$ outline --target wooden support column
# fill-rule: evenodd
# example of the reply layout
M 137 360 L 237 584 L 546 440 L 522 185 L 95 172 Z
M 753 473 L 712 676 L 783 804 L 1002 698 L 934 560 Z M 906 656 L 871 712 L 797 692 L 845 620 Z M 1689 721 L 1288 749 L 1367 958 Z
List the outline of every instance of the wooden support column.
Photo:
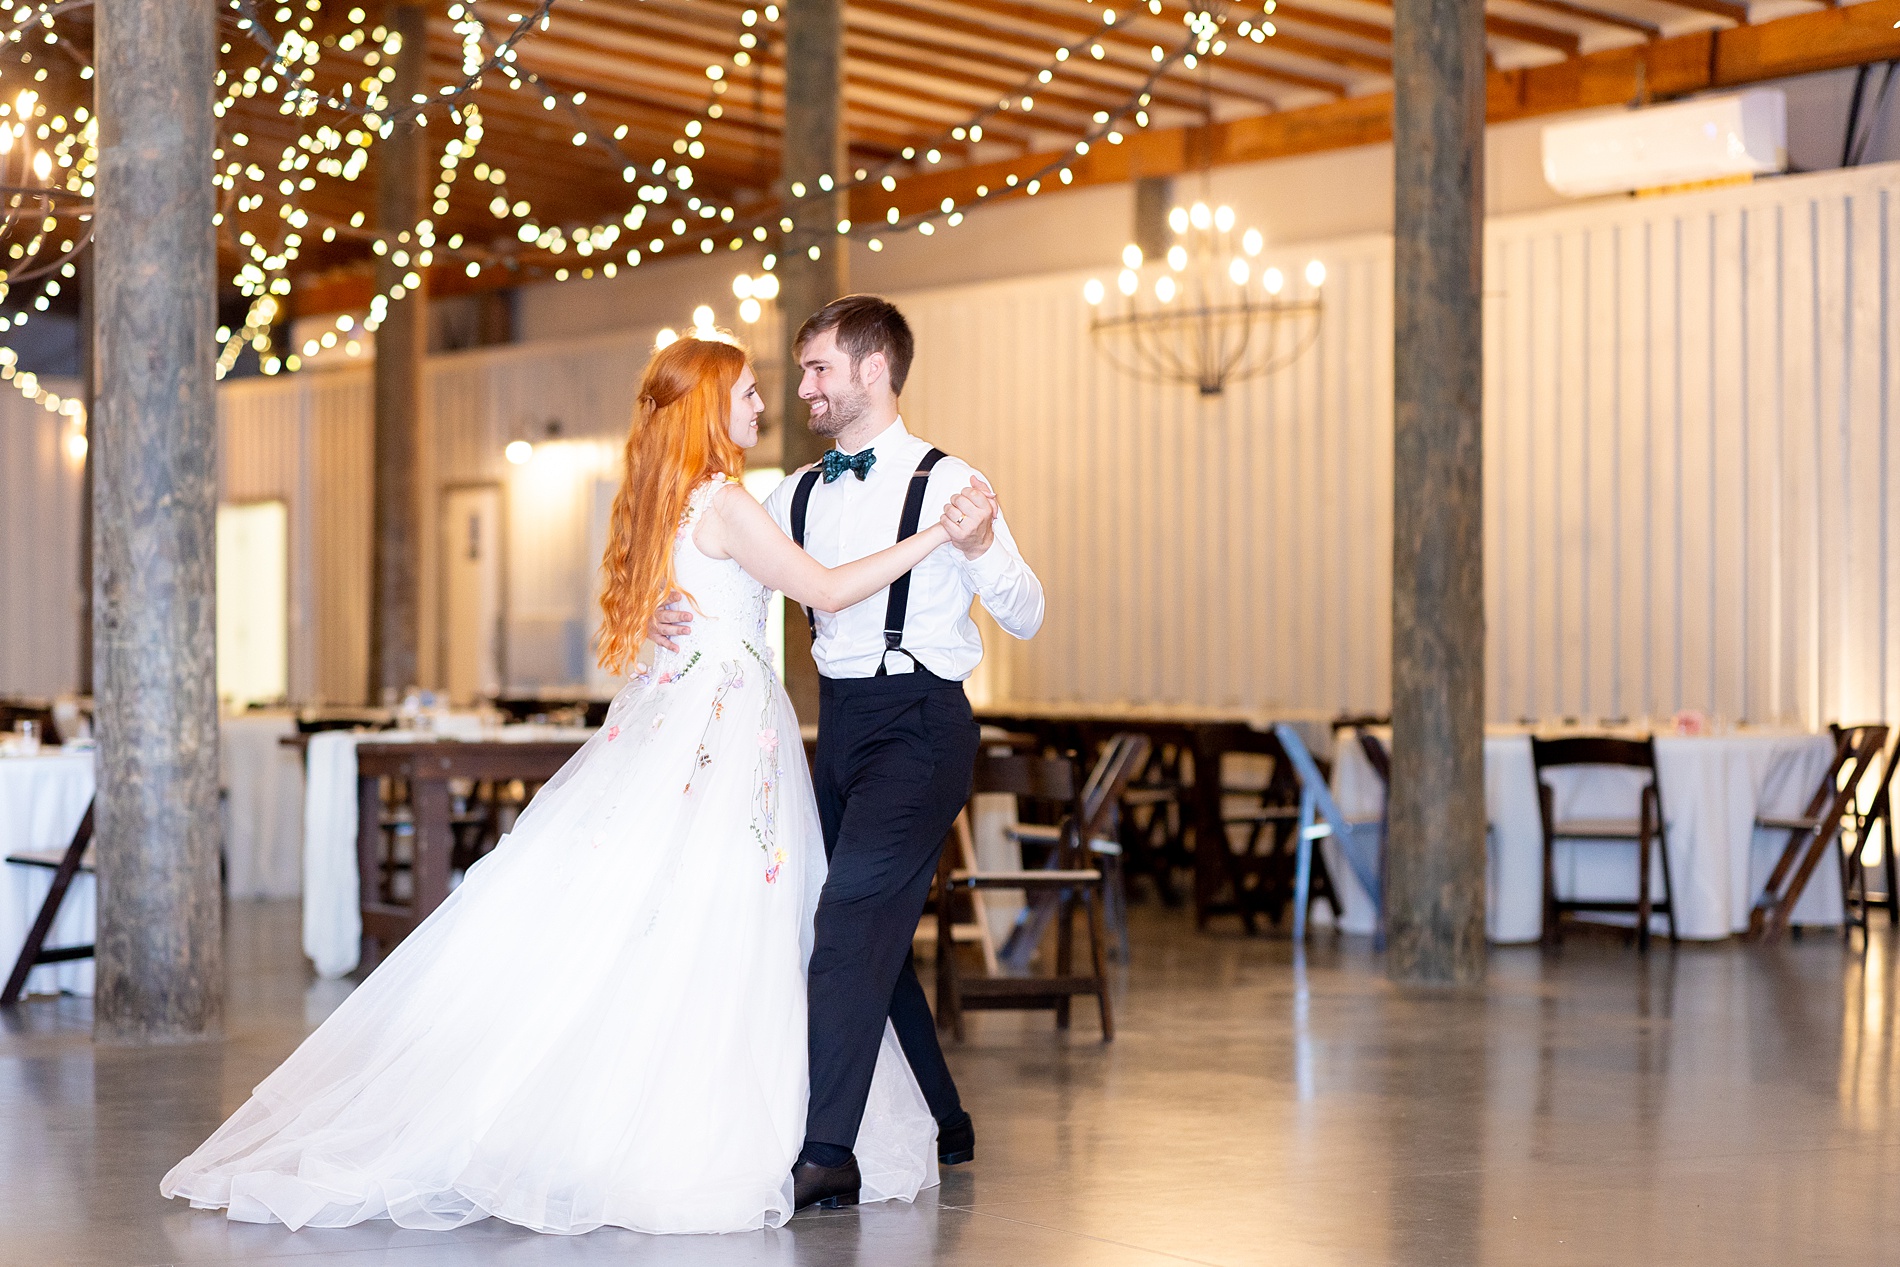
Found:
M 426 280 L 391 303 L 375 334 L 374 393 L 374 563 L 370 641 L 370 702 L 419 684 L 420 604 L 420 520 L 423 491 L 419 485 L 423 363 L 427 348 Z M 409 273 L 426 274 L 412 263 L 418 248 L 413 232 L 424 212 L 424 133 L 407 114 L 395 122 L 392 134 L 377 145 L 376 227 L 390 246 L 375 262 L 375 293 L 387 296 Z M 394 5 L 390 25 L 402 37 L 389 97 L 401 107 L 426 90 L 427 9 L 419 3 Z M 394 262 L 398 251 L 410 259 L 403 265 Z
M 836 232 L 836 224 L 848 215 L 848 202 L 840 190 L 849 175 L 843 96 L 844 42 L 844 0 L 788 0 L 786 13 L 785 106 L 780 193 L 791 206 L 797 227 L 785 236 L 778 253 L 779 298 L 785 370 L 780 419 L 784 428 L 783 465 L 788 472 L 817 459 L 830 444 L 807 429 L 809 410 L 797 396 L 801 377 L 792 344 L 799 325 L 813 312 L 848 291 L 847 239 Z M 817 672 L 809 653 L 809 627 L 795 609 L 786 620 L 786 687 L 799 716 L 817 718 Z M 820 177 L 830 177 L 835 189 L 827 193 L 820 187 Z M 796 184 L 805 188 L 802 196 L 793 191 Z
M 214 190 L 210 183 L 219 4 L 214 0 L 100 0 L 95 10 L 99 156 L 95 259 L 94 576 L 96 703 L 100 742 L 96 810 L 99 889 L 95 1036 L 104 1043 L 142 1044 L 216 1038 L 223 1018 L 218 721 L 215 679 L 215 521 L 216 499 Z
M 1395 226 L 1395 417 L 1392 693 L 1394 731 L 1387 872 L 1388 974 L 1399 983 L 1470 986 L 1482 982 L 1485 963 L 1486 822 L 1483 791 L 1484 645 L 1481 432 L 1481 322 L 1485 77 L 1483 0 L 1396 0 L 1394 37 L 1396 205 Z

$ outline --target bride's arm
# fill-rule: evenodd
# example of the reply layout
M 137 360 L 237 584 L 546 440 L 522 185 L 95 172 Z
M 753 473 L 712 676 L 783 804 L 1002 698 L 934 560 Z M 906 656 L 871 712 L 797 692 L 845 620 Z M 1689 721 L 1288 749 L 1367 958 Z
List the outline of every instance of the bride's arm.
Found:
M 708 556 L 733 558 L 758 582 L 782 592 L 803 605 L 829 612 L 841 611 L 881 591 L 949 539 L 941 522 L 931 524 L 907 539 L 868 557 L 834 568 L 825 568 L 789 539 L 759 503 L 742 488 L 734 486 L 721 491 L 712 502 L 713 512 L 695 529 L 694 542 Z

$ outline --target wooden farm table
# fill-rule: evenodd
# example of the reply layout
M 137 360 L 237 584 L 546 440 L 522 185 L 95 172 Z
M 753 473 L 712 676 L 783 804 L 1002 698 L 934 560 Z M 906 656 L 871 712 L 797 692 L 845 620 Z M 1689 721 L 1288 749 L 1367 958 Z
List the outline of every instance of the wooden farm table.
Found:
M 446 900 L 450 890 L 450 861 L 453 848 L 450 781 L 469 780 L 545 782 L 581 748 L 580 738 L 551 740 L 439 740 L 431 742 L 358 742 L 355 747 L 357 783 L 357 854 L 362 936 L 377 941 L 385 954 Z M 382 895 L 381 780 L 386 777 L 408 782 L 414 823 L 413 896 L 409 902 L 393 902 Z
M 1239 902 L 1242 861 L 1230 849 L 1224 823 L 1222 758 L 1233 752 L 1279 757 L 1280 748 L 1271 731 L 1275 722 L 1289 722 L 1306 732 L 1309 746 L 1322 753 L 1330 752 L 1331 715 L 1301 709 L 1265 712 L 1138 705 L 1013 705 L 974 709 L 978 722 L 1035 735 L 1042 743 L 1082 753 L 1085 760 L 1114 733 L 1132 731 L 1148 735 L 1156 753 L 1144 778 L 1157 776 L 1182 789 L 1186 802 L 1182 807 L 1193 827 L 1193 897 L 1197 929 L 1214 916 L 1236 914 L 1251 922 L 1251 913 Z M 1284 766 L 1276 760 L 1276 773 Z

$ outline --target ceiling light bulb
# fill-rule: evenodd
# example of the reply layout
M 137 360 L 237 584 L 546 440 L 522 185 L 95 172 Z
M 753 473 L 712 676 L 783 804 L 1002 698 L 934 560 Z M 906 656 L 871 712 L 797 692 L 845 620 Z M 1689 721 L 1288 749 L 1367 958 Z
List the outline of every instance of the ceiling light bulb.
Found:
M 1105 297 L 1105 289 L 1100 279 L 1090 278 L 1085 284 L 1083 293 L 1086 302 L 1092 306 L 1100 305 Z
M 654 346 L 656 350 L 664 348 L 677 341 L 679 337 L 677 331 L 670 327 L 662 327 L 656 334 Z
M 770 301 L 776 298 L 779 293 L 779 283 L 777 278 L 774 274 L 766 273 L 753 280 L 752 292 L 754 297 L 763 301 Z
M 1310 285 L 1316 288 L 1322 286 L 1326 276 L 1326 270 L 1323 264 L 1316 259 L 1309 262 L 1305 269 L 1305 278 Z
M 1245 286 L 1250 278 L 1250 269 L 1247 260 L 1237 257 L 1231 261 L 1228 272 L 1231 280 L 1237 286 Z
M 1125 269 L 1118 275 L 1118 288 L 1124 296 L 1133 296 L 1138 288 L 1139 279 L 1136 273 L 1131 269 Z
M 1193 227 L 1198 230 L 1206 230 L 1210 226 L 1212 218 L 1211 212 L 1205 203 L 1198 202 L 1193 205 L 1189 212 L 1188 218 Z
M 732 291 L 735 297 L 742 300 L 751 298 L 754 293 L 754 282 L 748 275 L 740 274 L 733 279 L 732 286 Z
M 1125 267 L 1129 269 L 1139 269 L 1143 263 L 1143 255 L 1139 246 L 1131 243 L 1124 247 L 1121 258 Z
M 1284 284 L 1284 276 L 1278 268 L 1268 268 L 1263 276 L 1265 288 L 1269 294 L 1279 294 Z
M 1170 211 L 1168 221 L 1171 230 L 1178 235 L 1186 232 L 1189 224 L 1188 212 L 1184 208 L 1176 207 Z
M 1249 228 L 1242 237 L 1242 248 L 1247 256 L 1257 256 L 1263 250 L 1264 242 L 1262 234 L 1256 229 Z
M 1216 229 L 1223 233 L 1231 231 L 1234 226 L 1236 217 L 1232 208 L 1224 205 L 1216 209 L 1214 216 L 1214 221 Z
M 1187 252 L 1183 246 L 1177 244 L 1169 248 L 1167 255 L 1167 262 L 1170 268 L 1177 272 L 1185 270 L 1187 262 Z
M 1169 303 L 1175 295 L 1176 289 L 1173 278 L 1164 274 L 1156 280 L 1155 292 L 1158 299 L 1163 303 Z
M 739 313 L 743 322 L 750 324 L 756 323 L 762 315 L 762 306 L 756 298 L 748 297 L 742 300 L 739 309 Z
M 506 445 L 504 452 L 507 461 L 515 466 L 524 465 L 530 461 L 533 455 L 533 447 L 531 443 L 525 440 L 517 439 Z
M 692 318 L 696 331 L 707 331 L 713 328 L 715 314 L 709 305 L 699 305 L 693 311 Z

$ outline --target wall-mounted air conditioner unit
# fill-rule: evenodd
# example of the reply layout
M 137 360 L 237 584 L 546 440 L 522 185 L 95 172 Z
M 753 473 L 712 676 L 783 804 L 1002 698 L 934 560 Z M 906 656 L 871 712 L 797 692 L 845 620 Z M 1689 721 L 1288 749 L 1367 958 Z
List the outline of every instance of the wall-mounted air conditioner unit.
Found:
M 1777 172 L 1786 168 L 1786 103 L 1782 90 L 1758 89 L 1732 95 L 1716 96 L 1550 124 L 1542 132 L 1544 176 L 1554 190 L 1575 197 L 1625 192 Z

